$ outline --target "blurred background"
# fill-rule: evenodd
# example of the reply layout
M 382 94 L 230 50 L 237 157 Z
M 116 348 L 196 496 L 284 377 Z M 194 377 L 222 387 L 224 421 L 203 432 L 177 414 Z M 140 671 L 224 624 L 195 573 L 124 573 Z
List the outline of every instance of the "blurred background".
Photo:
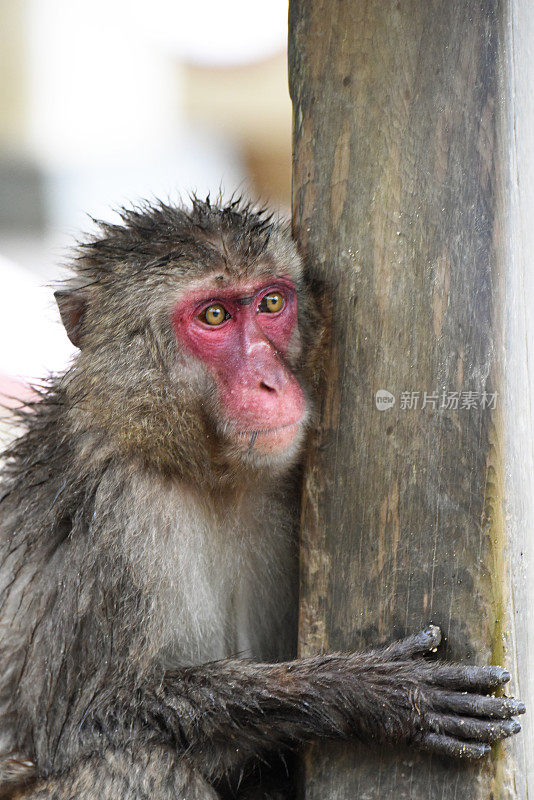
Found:
M 0 0 L 0 393 L 4 398 L 28 396 L 27 382 L 68 366 L 73 350 L 59 323 L 50 284 L 63 276 L 69 248 L 78 234 L 91 228 L 90 216 L 113 220 L 113 209 L 141 198 L 177 199 L 193 190 L 201 195 L 240 190 L 289 214 L 291 167 L 291 107 L 288 93 L 286 63 L 287 1 L 205 0 L 201 3 L 167 0 Z

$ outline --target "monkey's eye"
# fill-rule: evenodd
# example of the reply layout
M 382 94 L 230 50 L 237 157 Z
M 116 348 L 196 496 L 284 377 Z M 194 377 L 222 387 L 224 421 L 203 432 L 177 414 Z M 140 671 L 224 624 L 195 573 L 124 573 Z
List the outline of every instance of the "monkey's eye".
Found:
M 199 315 L 199 319 L 211 326 L 217 326 L 221 324 L 231 316 L 221 304 L 212 304 Z
M 263 297 L 258 307 L 258 312 L 266 312 L 275 313 L 281 311 L 285 304 L 284 296 L 278 292 L 272 292 Z

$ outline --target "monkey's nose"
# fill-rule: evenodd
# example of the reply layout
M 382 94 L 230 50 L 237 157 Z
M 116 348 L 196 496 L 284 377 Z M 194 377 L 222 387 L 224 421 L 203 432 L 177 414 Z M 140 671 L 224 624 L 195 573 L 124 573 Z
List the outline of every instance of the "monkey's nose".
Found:
M 269 382 L 265 380 L 261 380 L 263 381 L 260 381 L 260 388 L 265 390 L 268 392 L 272 393 L 276 393 L 277 392 L 277 388 L 269 383 Z

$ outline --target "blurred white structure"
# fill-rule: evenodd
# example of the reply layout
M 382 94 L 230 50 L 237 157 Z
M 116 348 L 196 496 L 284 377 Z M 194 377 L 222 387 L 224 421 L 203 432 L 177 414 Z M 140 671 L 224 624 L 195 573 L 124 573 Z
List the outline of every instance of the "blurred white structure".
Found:
M 247 177 L 236 148 L 220 131 L 192 130 L 182 114 L 182 80 L 178 42 L 171 50 L 168 31 L 181 26 L 179 8 L 184 4 L 154 3 L 96 0 L 89 4 L 80 0 L 29 0 L 27 151 L 45 174 L 44 190 L 47 215 L 53 227 L 77 229 L 86 225 L 85 214 L 109 217 L 110 207 L 148 196 L 175 197 L 178 191 L 196 190 L 203 194 L 222 184 L 231 191 Z
M 58 371 L 67 367 L 75 350 L 68 339 L 59 319 L 59 314 L 53 296 L 52 288 L 40 285 L 38 276 L 0 256 L 0 283 L 2 289 L 0 299 L 0 376 L 7 376 L 16 380 L 36 380 L 47 376 L 50 371 Z

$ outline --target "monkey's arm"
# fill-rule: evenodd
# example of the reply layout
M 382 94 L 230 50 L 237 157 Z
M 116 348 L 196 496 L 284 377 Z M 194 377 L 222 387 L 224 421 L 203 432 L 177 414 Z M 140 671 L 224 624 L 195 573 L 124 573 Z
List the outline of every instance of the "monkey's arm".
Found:
M 262 751 L 292 745 L 318 737 L 371 740 L 377 742 L 406 743 L 449 756 L 476 758 L 488 753 L 490 744 L 518 731 L 521 726 L 511 717 L 524 712 L 524 705 L 512 699 L 487 695 L 509 680 L 509 674 L 499 666 L 480 667 L 432 662 L 416 656 L 437 646 L 440 640 L 440 629 L 431 627 L 418 634 L 384 648 L 357 654 L 331 654 L 277 664 L 260 664 L 242 660 L 228 660 L 164 673 L 159 686 L 136 691 L 128 711 L 123 705 L 122 712 L 142 718 L 143 726 L 164 735 L 166 741 L 201 759 L 203 765 L 212 764 L 214 773 L 223 771 L 236 763 Z

